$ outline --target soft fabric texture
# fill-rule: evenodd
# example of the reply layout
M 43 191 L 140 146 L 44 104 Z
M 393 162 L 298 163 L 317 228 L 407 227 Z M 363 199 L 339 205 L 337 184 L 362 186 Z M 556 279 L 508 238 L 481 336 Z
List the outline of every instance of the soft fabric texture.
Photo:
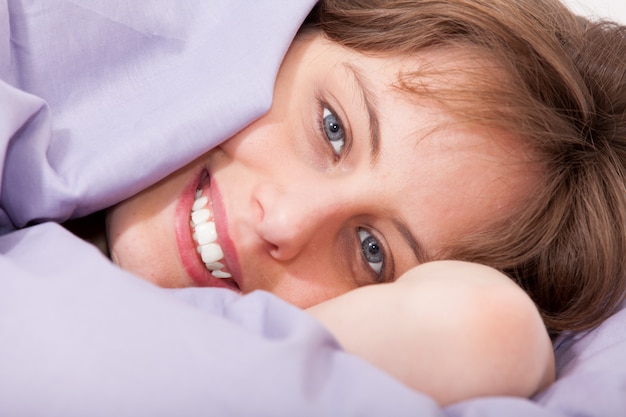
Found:
M 314 1 L 242 0 L 183 1 L 165 0 L 145 2 L 121 0 L 25 1 L 1 0 L 0 5 L 0 373 L 0 415 L 7 416 L 405 416 L 624 416 L 626 407 L 626 310 L 620 312 L 591 333 L 563 336 L 556 342 L 558 382 L 533 399 L 483 397 L 441 409 L 430 398 L 411 390 L 356 357 L 345 353 L 318 321 L 268 293 L 256 292 L 242 297 L 228 290 L 199 288 L 176 290 L 157 288 L 116 267 L 90 245 L 78 239 L 55 223 L 104 208 L 148 186 L 222 141 L 269 109 L 275 75 L 289 44 Z

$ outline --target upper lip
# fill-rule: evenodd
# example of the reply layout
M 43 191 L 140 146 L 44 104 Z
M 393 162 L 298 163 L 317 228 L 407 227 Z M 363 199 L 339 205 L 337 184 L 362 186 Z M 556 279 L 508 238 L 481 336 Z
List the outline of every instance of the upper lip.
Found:
M 213 221 L 215 222 L 217 231 L 217 241 L 221 247 L 225 258 L 221 261 L 225 266 L 224 270 L 232 275 L 231 281 L 240 289 L 242 285 L 241 279 L 241 275 L 235 247 L 228 231 L 228 217 L 225 208 L 221 192 L 215 180 L 210 175 L 206 169 L 201 175 L 200 185 L 205 177 L 210 185 L 209 189 L 212 206 Z

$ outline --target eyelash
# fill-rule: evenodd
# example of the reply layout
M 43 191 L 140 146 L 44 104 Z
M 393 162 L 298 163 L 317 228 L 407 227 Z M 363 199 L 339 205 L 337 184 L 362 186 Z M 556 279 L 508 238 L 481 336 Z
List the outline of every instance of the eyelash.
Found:
M 386 261 L 387 257 L 384 245 L 382 244 L 380 239 L 367 229 L 360 227 L 357 229 L 358 243 L 361 247 L 359 249 L 363 260 L 371 271 L 376 275 L 375 282 L 380 283 L 385 281 L 387 263 Z M 368 260 L 367 256 L 366 249 L 374 249 L 377 250 L 377 254 L 369 253 L 371 255 L 380 255 L 380 260 L 375 261 Z M 378 266 L 372 266 L 371 263 L 373 263 Z M 364 246 L 367 242 L 367 247 Z
M 336 163 L 340 162 L 348 153 L 351 142 L 348 132 L 342 120 L 330 106 L 321 100 L 318 100 L 320 110 L 318 114 L 317 126 L 319 132 L 325 143 L 331 150 L 333 158 Z M 361 258 L 373 276 L 375 274 L 375 283 L 385 282 L 385 274 L 387 267 L 387 257 L 385 248 L 380 239 L 367 229 L 362 227 L 356 229 L 357 244 Z M 367 257 L 364 246 L 365 242 L 369 242 L 367 247 L 372 248 L 372 244 L 380 251 L 381 259 L 379 262 L 374 262 L 377 266 L 373 267 Z M 343 134 L 340 139 L 331 139 L 326 129 L 327 118 L 335 119 L 331 123 L 342 130 Z M 343 143 L 338 150 L 333 143 L 331 143 L 337 140 L 342 140 Z
M 320 109 L 316 123 L 317 125 L 317 129 L 325 143 L 329 148 L 336 163 L 341 161 L 348 152 L 351 142 L 347 129 L 344 123 L 334 110 L 327 104 L 320 100 L 318 100 Z M 333 125 L 342 130 L 343 134 L 340 139 L 331 139 L 328 132 L 326 130 L 326 118 L 330 118 L 334 119 Z M 338 150 L 333 143 L 338 140 L 342 140 L 343 143 Z

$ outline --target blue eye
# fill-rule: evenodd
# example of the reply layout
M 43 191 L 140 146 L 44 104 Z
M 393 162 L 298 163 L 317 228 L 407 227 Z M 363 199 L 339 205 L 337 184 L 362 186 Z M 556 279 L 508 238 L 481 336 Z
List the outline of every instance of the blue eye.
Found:
M 325 106 L 323 109 L 323 131 L 332 146 L 334 151 L 337 156 L 341 155 L 345 146 L 346 142 L 344 129 L 341 123 L 333 112 Z
M 384 253 L 383 248 L 378 239 L 366 230 L 362 228 L 358 228 L 358 234 L 361 245 L 362 254 L 372 270 L 380 277 L 384 263 Z

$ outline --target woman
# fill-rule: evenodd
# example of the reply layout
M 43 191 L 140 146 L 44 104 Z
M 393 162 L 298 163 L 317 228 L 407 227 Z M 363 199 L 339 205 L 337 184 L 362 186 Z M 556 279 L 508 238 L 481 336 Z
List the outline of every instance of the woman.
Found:
M 271 110 L 214 150 L 158 184 L 115 207 L 109 215 L 109 242 L 113 261 L 159 285 L 169 287 L 222 286 L 246 293 L 262 288 L 304 309 L 367 284 L 393 282 L 416 265 L 442 259 L 458 259 L 491 265 L 510 275 L 536 302 L 553 336 L 564 330 L 585 330 L 605 319 L 623 299 L 625 277 L 622 256 L 626 235 L 610 225 L 623 223 L 623 160 L 616 142 L 624 138 L 619 132 L 621 80 L 610 72 L 605 80 L 597 77 L 608 68 L 623 69 L 619 44 L 604 44 L 621 30 L 578 20 L 557 2 L 443 2 L 388 3 L 321 2 L 290 49 L 279 73 Z M 612 56 L 599 71 L 586 62 L 590 45 Z
M 361 285 L 393 281 L 414 265 L 437 259 L 459 259 L 489 264 L 508 274 L 534 297 L 551 332 L 589 329 L 605 318 L 622 300 L 626 278 L 621 255 L 626 236 L 616 224 L 622 224 L 622 114 L 622 28 L 578 19 L 556 1 L 538 1 L 522 5 L 505 2 L 376 2 L 358 5 L 322 1 L 292 48 L 280 72 L 271 111 L 218 147 L 166 180 L 116 207 L 110 215 L 109 234 L 112 256 L 116 262 L 164 287 L 225 286 L 245 292 L 262 288 L 304 308 Z M 219 246 L 211 235 L 204 246 L 190 238 L 206 228 L 216 228 Z M 207 206 L 209 216 L 188 227 L 187 220 Z M 607 57 L 598 68 L 592 58 L 599 53 Z M 429 24 L 413 25 L 414 19 L 425 19 Z M 174 231 L 169 217 L 177 217 Z M 183 193 L 184 201 L 172 200 Z
M 549 328 L 555 332 L 592 326 L 611 312 L 623 296 L 621 264 L 610 250 L 621 249 L 622 233 L 616 232 L 605 250 L 601 285 L 585 283 L 587 302 L 571 303 L 580 299 L 582 284 L 572 285 L 576 275 L 558 268 L 561 259 L 577 252 L 564 245 L 584 245 L 587 237 L 579 233 L 583 215 L 575 212 L 563 228 L 552 219 L 563 219 L 553 201 L 555 189 L 565 188 L 577 202 L 580 186 L 572 187 L 572 176 L 591 181 L 593 176 L 575 171 L 599 166 L 596 160 L 581 168 L 575 163 L 568 174 L 560 159 L 585 150 L 581 141 L 571 144 L 575 136 L 593 130 L 594 142 L 603 135 L 584 102 L 585 95 L 573 88 L 578 80 L 566 53 L 581 54 L 583 25 L 555 4 L 552 12 L 534 9 L 527 15 L 517 10 L 518 5 L 442 4 L 426 2 L 413 5 L 418 16 L 439 16 L 429 28 L 414 28 L 418 34 L 407 32 L 414 19 L 397 1 L 380 21 L 369 4 L 351 18 L 345 7 L 322 4 L 319 19 L 328 37 L 361 52 L 349 51 L 313 33 L 303 33 L 285 62 L 295 55 L 306 70 L 280 72 L 272 110 L 208 156 L 151 189 L 112 210 L 109 236 L 114 260 L 160 285 L 173 286 L 198 285 L 223 283 L 240 290 L 266 289 L 304 308 L 367 283 L 392 281 L 418 263 L 430 260 L 451 258 L 483 262 L 511 274 L 538 304 Z M 168 223 L 158 220 L 153 224 L 135 216 L 149 214 L 144 205 L 160 214 L 173 212 L 176 218 L 187 218 L 197 191 L 197 218 L 192 228 L 199 240 L 216 219 L 219 242 L 191 243 L 192 232 L 183 221 L 173 231 L 154 229 Z M 174 269 L 166 275 L 175 281 L 165 282 L 146 267 L 155 257 Z M 379 35 L 375 22 L 383 22 L 387 39 L 362 35 L 364 26 Z M 585 261 L 572 267 L 565 261 L 562 268 L 599 270 L 585 255 Z M 193 252 L 194 246 L 205 246 L 202 273 Z M 297 156 L 286 158 L 284 167 L 272 166 L 278 151 Z M 606 308 L 592 317 L 589 313 L 597 299 L 606 300 Z M 229 213 L 251 206 L 244 213 L 253 219 L 232 220 Z M 147 248 L 148 257 L 130 265 L 123 255 L 132 254 L 132 261 Z M 159 239 L 171 247 L 159 252 L 147 245 Z M 182 251 L 179 265 L 161 256 Z M 595 203 L 610 210 L 619 204 L 618 199 Z M 615 222 L 618 214 L 598 215 L 599 221 Z M 278 149 L 263 149 L 267 137 L 272 137 Z M 263 179 L 294 175 L 277 184 Z M 617 115 L 622 114 L 617 99 L 609 99 Z M 173 202 L 167 196 L 179 194 L 185 188 L 184 198 Z M 374 169 L 385 182 L 364 175 Z M 221 249 L 226 255 L 225 266 L 217 265 Z M 296 188 L 304 182 L 313 184 L 313 191 Z M 242 196 L 215 197 L 243 189 Z M 293 84 L 312 85 L 302 90 L 292 90 Z M 579 205 L 584 215 L 588 215 L 587 200 Z M 397 139 L 404 147 L 390 145 L 389 137 Z M 247 276 L 259 276 L 258 282 L 246 283 Z M 203 205 L 212 204 L 213 211 L 207 215 Z M 577 236 L 577 240 L 567 238 L 568 228 Z M 413 43 L 401 42 L 397 36 L 409 37 Z M 382 117 L 375 117 L 379 106 L 385 110 Z M 371 201 L 374 194 L 382 194 L 381 201 Z M 353 261 L 333 259 L 336 253 Z M 246 149 L 250 135 L 258 138 Z M 315 59 L 327 54 L 337 60 Z M 216 183 L 242 181 L 225 187 Z M 252 163 L 263 160 L 262 171 Z M 257 256 L 238 256 L 243 250 Z M 553 287 L 566 288 L 556 296 Z M 594 158 L 615 158 L 598 153 Z M 588 188 L 598 189 L 598 183 L 589 183 Z M 584 271 L 583 277 L 597 277 Z M 259 265 L 243 263 L 259 260 Z M 418 169 L 419 175 L 407 180 Z

